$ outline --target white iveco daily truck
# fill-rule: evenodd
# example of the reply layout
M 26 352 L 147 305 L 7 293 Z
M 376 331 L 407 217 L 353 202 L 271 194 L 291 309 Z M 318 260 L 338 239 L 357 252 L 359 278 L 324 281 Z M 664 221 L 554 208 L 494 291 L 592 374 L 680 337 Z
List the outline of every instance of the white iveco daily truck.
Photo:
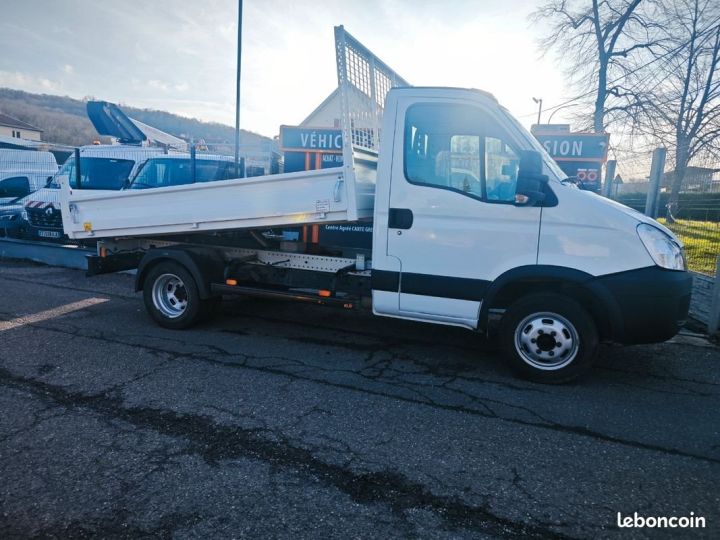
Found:
M 136 288 L 143 291 L 147 311 L 162 327 L 184 329 L 208 313 L 224 293 L 296 299 L 351 308 L 371 304 L 373 314 L 488 331 L 497 319 L 497 334 L 511 366 L 522 376 L 545 382 L 561 382 L 576 377 L 591 365 L 601 340 L 631 343 L 666 341 L 676 333 L 688 313 L 691 279 L 686 269 L 681 243 L 669 230 L 633 210 L 577 188 L 569 182 L 534 138 L 487 92 L 467 89 L 396 87 L 373 102 L 373 109 L 384 109 L 379 129 L 360 129 L 359 114 L 343 109 L 345 138 L 344 167 L 142 191 L 95 194 L 62 186 L 64 231 L 74 239 L 101 239 L 98 255 L 89 259 L 90 274 L 137 267 Z M 290 246 L 257 233 L 273 227 L 297 224 L 353 222 L 374 219 L 371 257 L 342 258 L 303 252 L 303 245 Z M 361 87 L 343 75 L 348 54 L 371 54 L 344 32 L 338 58 L 341 92 L 359 92 Z M 245 244 L 223 245 L 223 231 L 248 231 Z M 373 64 L 391 80 L 394 73 L 377 59 Z M 377 153 L 370 151 L 381 135 Z M 344 105 L 354 100 L 345 94 Z

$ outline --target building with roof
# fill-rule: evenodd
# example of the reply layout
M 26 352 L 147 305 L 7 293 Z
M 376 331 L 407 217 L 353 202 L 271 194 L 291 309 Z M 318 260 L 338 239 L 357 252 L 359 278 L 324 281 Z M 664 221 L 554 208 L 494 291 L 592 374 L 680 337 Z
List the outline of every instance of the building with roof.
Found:
M 314 127 L 337 128 L 341 128 L 341 100 L 339 86 L 325 98 L 321 104 L 316 107 L 299 125 L 305 127 Z M 358 111 L 362 113 L 359 118 L 353 118 L 353 128 L 373 128 L 374 108 L 371 99 L 364 93 L 351 86 L 348 93 L 349 107 L 350 111 Z
M 330 127 L 339 128 L 341 125 L 341 114 L 340 93 L 339 88 L 337 88 L 300 123 L 300 126 L 317 127 Z
M 0 112 L 0 136 L 36 141 L 41 141 L 43 130 L 23 121 L 4 113 Z
M 705 192 L 710 190 L 715 191 L 715 187 L 720 183 L 720 168 L 714 167 L 688 166 L 685 171 L 683 182 L 683 191 Z M 664 174 L 661 186 L 671 188 L 676 176 L 676 171 L 672 170 Z

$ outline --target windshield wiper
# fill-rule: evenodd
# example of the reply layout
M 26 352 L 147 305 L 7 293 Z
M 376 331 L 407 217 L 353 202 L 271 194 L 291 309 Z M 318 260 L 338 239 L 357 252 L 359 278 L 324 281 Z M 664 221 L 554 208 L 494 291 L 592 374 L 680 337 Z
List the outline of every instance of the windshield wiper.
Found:
M 581 181 L 575 176 L 571 176 L 560 180 L 561 184 L 569 184 L 573 185 L 577 187 L 581 184 Z

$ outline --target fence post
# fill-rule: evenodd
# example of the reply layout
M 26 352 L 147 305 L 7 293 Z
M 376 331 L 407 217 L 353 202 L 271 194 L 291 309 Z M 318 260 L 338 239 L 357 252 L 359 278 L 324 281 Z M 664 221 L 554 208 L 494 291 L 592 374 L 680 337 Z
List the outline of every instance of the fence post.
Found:
M 605 182 L 603 185 L 603 195 L 607 198 L 611 198 L 612 194 L 612 187 L 617 163 L 616 160 L 609 160 L 606 164 Z
M 192 183 L 196 183 L 196 146 L 194 142 L 190 146 L 191 169 L 191 179 Z
M 717 333 L 720 326 L 720 255 L 716 258 L 715 277 L 713 284 L 712 298 L 707 330 L 709 335 L 711 336 Z
M 665 148 L 660 147 L 653 151 L 650 175 L 650 183 L 646 201 L 645 211 L 645 215 L 652 218 L 656 218 L 658 213 L 658 202 L 660 190 L 660 185 L 664 171 L 666 152 Z
M 80 152 L 80 148 L 74 148 L 74 152 L 76 184 L 76 189 L 81 189 L 81 169 Z M 71 181 L 68 177 L 68 183 Z

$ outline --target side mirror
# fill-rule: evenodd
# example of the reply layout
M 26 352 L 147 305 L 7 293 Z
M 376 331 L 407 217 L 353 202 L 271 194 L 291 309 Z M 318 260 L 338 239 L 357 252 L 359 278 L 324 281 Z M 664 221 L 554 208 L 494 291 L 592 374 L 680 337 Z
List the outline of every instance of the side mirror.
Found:
M 518 172 L 519 176 L 542 176 L 542 157 L 539 152 L 530 150 L 525 150 L 520 152 L 519 161 L 519 170 Z
M 542 173 L 542 157 L 539 152 L 526 150 L 520 153 L 519 166 L 515 202 L 519 205 L 530 205 L 544 201 L 545 195 L 543 188 L 548 181 L 548 177 Z

